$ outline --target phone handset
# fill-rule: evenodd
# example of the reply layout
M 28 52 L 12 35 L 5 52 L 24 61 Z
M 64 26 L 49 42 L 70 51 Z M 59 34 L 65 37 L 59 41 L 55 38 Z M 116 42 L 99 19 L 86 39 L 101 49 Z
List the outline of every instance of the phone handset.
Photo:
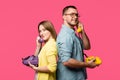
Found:
M 43 43 L 45 41 L 39 36 L 38 35 L 37 39 L 39 43 Z
M 37 56 L 39 54 L 42 48 L 42 43 L 45 41 L 39 36 L 37 36 L 36 43 L 37 41 L 37 46 L 40 47 L 36 54 Z
M 78 25 L 77 31 L 79 34 L 82 30 L 80 26 L 79 27 Z
M 77 32 L 80 33 L 81 33 L 82 29 L 83 31 L 82 27 L 83 27 L 81 23 L 80 24 L 79 20 L 76 26 L 77 28 Z

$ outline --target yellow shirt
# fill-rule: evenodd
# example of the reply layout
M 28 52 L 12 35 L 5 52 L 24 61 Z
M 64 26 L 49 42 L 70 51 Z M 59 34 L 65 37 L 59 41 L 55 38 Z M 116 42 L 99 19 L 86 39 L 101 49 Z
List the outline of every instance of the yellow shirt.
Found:
M 50 40 L 45 44 L 41 50 L 39 56 L 38 54 L 39 60 L 38 66 L 39 65 L 38 67 L 45 66 L 49 67 L 48 68 L 51 72 L 52 73 L 48 73 L 38 72 L 38 79 L 36 80 L 56 80 L 56 74 L 55 76 L 57 64 L 56 58 L 57 56 L 57 50 L 56 41 L 53 39 Z

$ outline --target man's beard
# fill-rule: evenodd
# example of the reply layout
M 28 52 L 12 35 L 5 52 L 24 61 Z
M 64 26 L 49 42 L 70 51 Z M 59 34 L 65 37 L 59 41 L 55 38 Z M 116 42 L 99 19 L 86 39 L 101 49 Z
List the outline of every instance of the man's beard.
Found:
M 75 24 L 68 23 L 68 25 L 73 26 L 73 27 L 77 25 L 77 21 Z
M 76 26 L 78 23 L 79 22 L 78 19 L 76 19 L 74 24 L 72 24 L 72 22 L 67 23 L 71 26 Z

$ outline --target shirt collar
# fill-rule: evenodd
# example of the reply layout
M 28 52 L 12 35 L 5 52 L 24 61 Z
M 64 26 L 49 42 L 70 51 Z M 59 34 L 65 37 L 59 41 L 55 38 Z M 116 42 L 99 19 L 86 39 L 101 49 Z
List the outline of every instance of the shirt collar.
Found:
M 74 30 L 67 26 L 63 24 L 62 27 L 65 31 L 71 34 L 74 34 L 75 33 Z

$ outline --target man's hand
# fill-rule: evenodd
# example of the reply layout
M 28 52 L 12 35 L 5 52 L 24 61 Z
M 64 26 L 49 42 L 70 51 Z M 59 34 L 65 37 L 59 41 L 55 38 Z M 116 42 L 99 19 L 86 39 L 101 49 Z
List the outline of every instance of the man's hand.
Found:
M 84 28 L 82 23 L 80 22 L 78 22 L 77 26 L 76 24 L 77 30 L 77 32 L 80 33 L 82 32 Z
M 91 60 L 87 62 L 89 68 L 94 68 L 99 65 L 95 63 L 95 58 L 94 58 L 92 59 Z

